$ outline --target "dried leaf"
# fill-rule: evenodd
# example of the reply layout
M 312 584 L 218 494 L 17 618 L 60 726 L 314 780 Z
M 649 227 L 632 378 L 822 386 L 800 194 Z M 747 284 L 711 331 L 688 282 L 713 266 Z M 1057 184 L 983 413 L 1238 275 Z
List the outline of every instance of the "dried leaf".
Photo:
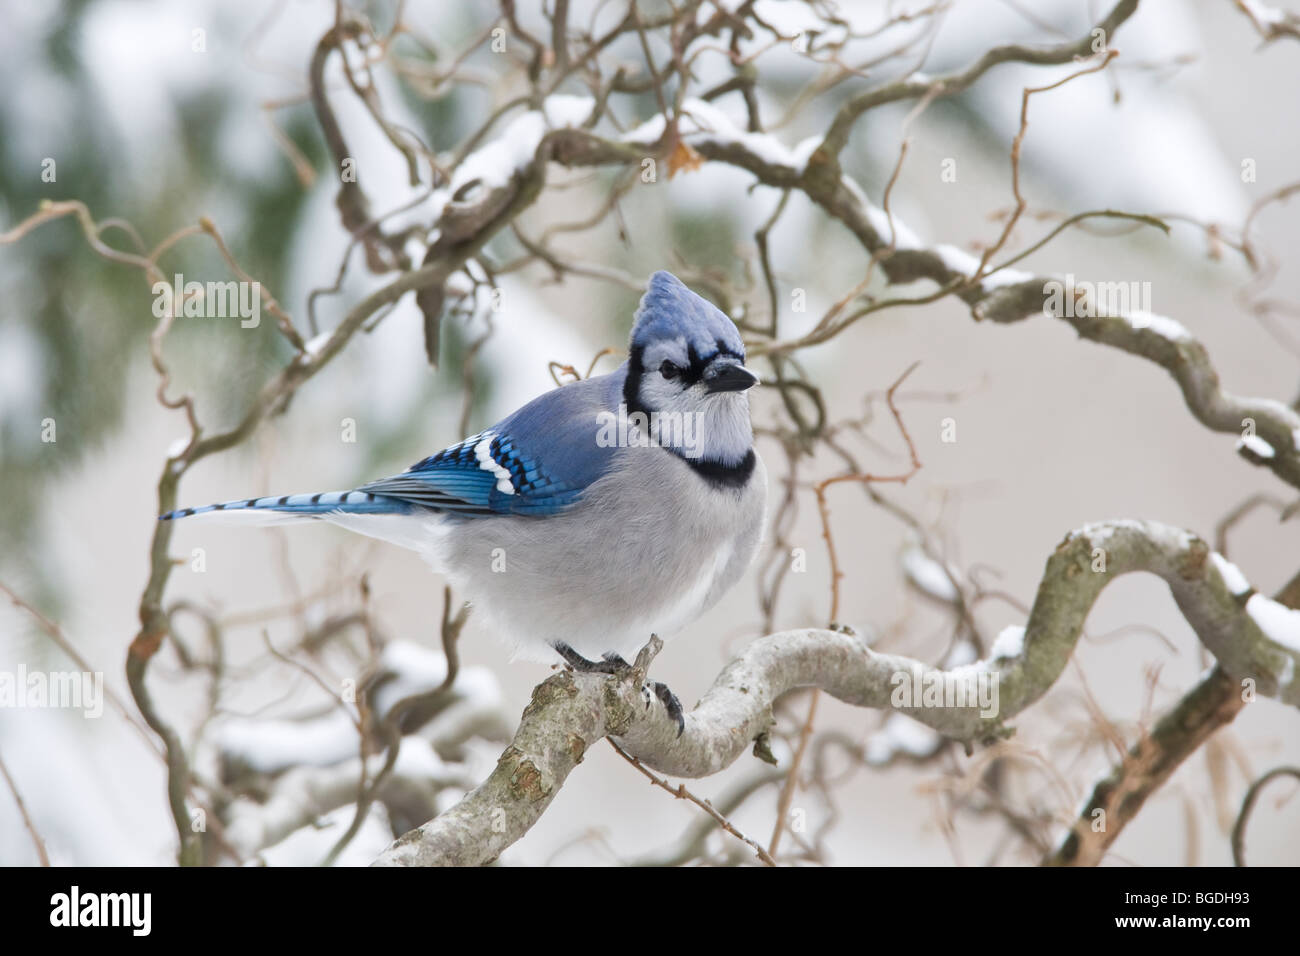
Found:
M 668 160 L 669 178 L 671 179 L 679 170 L 694 171 L 703 166 L 704 158 L 687 143 L 679 138 Z

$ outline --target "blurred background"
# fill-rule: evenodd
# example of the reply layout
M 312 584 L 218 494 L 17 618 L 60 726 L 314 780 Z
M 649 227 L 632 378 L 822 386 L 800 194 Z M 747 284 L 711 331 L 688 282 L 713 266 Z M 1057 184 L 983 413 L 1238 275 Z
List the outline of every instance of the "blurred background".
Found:
M 845 582 L 840 618 L 876 635 L 877 647 L 935 662 L 951 651 L 953 610 L 918 586 L 937 557 L 972 591 L 1001 592 L 972 609 L 985 637 L 1024 621 L 1048 554 L 1071 528 L 1109 518 L 1156 519 L 1214 539 L 1216 524 L 1254 494 L 1288 504 L 1295 494 L 1192 418 L 1171 378 L 1155 364 L 1078 339 L 1065 324 L 1040 317 L 1011 325 L 976 324 L 958 300 L 876 313 L 799 358 L 835 420 L 872 417 L 851 439 L 864 468 L 903 471 L 908 458 L 880 397 L 918 359 L 898 401 L 924 467 L 908 486 L 880 491 L 923 526 L 930 559 L 917 557 L 917 531 L 849 485 L 829 492 Z M 349 240 L 334 204 L 338 183 L 307 96 L 307 63 L 336 14 L 329 2 L 92 0 L 7 6 L 0 62 L 0 234 L 14 229 L 46 200 L 81 200 L 96 219 L 128 222 L 146 248 L 207 216 L 237 259 L 308 333 L 308 294 L 334 286 Z M 1017 267 L 1087 280 L 1149 283 L 1151 311 L 1177 319 L 1205 344 L 1227 391 L 1292 402 L 1300 388 L 1297 313 L 1255 314 L 1251 300 L 1300 301 L 1295 205 L 1271 204 L 1253 222 L 1254 243 L 1278 261 L 1268 286 L 1206 226 L 1234 234 L 1257 202 L 1297 177 L 1300 50 L 1287 40 L 1267 45 L 1235 4 L 1155 0 L 1109 40 L 1122 54 L 1109 69 L 1031 99 L 1021 187 L 1031 206 L 1012 239 L 1023 249 L 1072 213 L 1104 207 L 1171 217 L 1172 234 L 1107 225 L 1067 231 Z M 160 471 L 188 427 L 183 413 L 160 406 L 147 342 L 158 321 L 141 271 L 96 256 L 73 218 L 64 216 L 0 246 L 0 580 L 49 619 L 130 707 L 123 668 L 148 570 Z M 193 603 L 148 674 L 156 706 L 194 747 L 196 786 L 235 817 L 290 764 L 336 762 L 353 753 L 296 736 L 292 722 L 336 713 L 329 689 L 363 672 L 383 645 L 398 674 L 439 681 L 442 586 L 413 554 L 326 526 L 268 530 L 178 524 L 169 549 L 178 561 L 164 600 Z M 534 264 L 499 275 L 500 306 L 447 317 L 438 368 L 424 361 L 420 311 L 408 295 L 241 446 L 204 460 L 182 479 L 179 504 L 346 487 L 401 470 L 555 385 L 548 361 L 586 369 L 602 349 L 623 350 L 638 295 L 633 287 Z M 1161 580 L 1134 574 L 1104 592 L 1061 682 L 1019 718 L 1003 795 L 1043 833 L 1057 836 L 1116 755 L 1100 728 L 1102 715 L 1130 741 L 1190 687 L 1207 663 Z M 985 764 L 869 713 L 823 698 L 817 723 L 829 786 L 800 788 L 792 806 L 807 811 L 809 858 L 833 864 L 1030 864 L 1037 856 L 1003 813 L 963 811 Z M 0 754 L 54 863 L 171 865 L 176 852 L 163 763 L 148 738 L 109 705 L 97 721 L 70 710 L 0 708 Z M 568 258 L 641 281 L 658 268 L 710 271 L 740 291 L 732 310 L 762 311 L 767 293 L 754 273 L 755 237 L 781 196 L 731 165 L 708 163 L 629 189 L 597 227 L 559 240 Z M 914 118 L 890 208 L 921 240 L 975 251 L 996 239 L 1012 202 L 1009 155 L 1023 90 L 1073 72 L 1007 65 Z M 1085 35 L 1104 5 L 1083 0 L 956 0 L 908 55 L 805 103 L 798 94 L 822 69 L 788 42 L 756 59 L 770 136 L 790 149 L 824 128 L 849 93 L 919 66 L 931 76 L 959 69 L 1001 42 L 1054 42 Z M 1300 763 L 1300 722 L 1284 705 L 1261 699 L 1186 763 L 1117 840 L 1107 864 L 1228 864 L 1229 831 L 1247 785 L 1271 766 Z M 410 2 L 393 49 L 411 69 L 374 72 L 386 115 L 440 155 L 455 150 L 510 96 L 520 65 L 478 43 L 501 17 L 496 4 Z M 661 792 L 602 745 L 589 754 L 536 827 L 501 858 L 509 864 L 605 864 L 663 859 L 701 814 Z M 765 563 L 666 648 L 654 670 L 690 707 L 740 646 L 773 628 L 827 623 L 829 567 L 811 492 L 804 486 L 783 543 L 806 554 L 806 569 L 787 576 L 770 623 L 759 604 Z M 163 347 L 175 395 L 189 392 L 210 431 L 235 424 L 256 390 L 293 355 L 266 310 L 257 329 L 230 319 L 178 318 Z M 459 646 L 473 728 L 407 771 L 438 778 L 430 799 L 443 808 L 489 771 L 545 667 L 518 661 L 470 615 Z M 769 239 L 782 303 L 803 291 L 808 312 L 781 314 L 782 337 L 795 337 L 862 279 L 866 255 L 848 233 L 795 193 Z M 374 210 L 421 209 L 403 158 L 348 87 L 335 61 L 328 88 Z M 1260 592 L 1273 593 L 1300 568 L 1300 540 L 1266 505 L 1232 526 L 1227 553 Z M 878 205 L 896 161 L 911 102 L 867 113 L 845 153 L 845 169 Z M 550 167 L 546 192 L 519 220 L 528 236 L 598 211 L 617 173 Z M 1254 810 L 1247 843 L 1252 864 L 1300 862 L 1300 810 L 1294 783 L 1278 782 Z M 0 671 L 74 667 L 32 614 L 0 606 Z M 317 862 L 352 817 L 348 802 L 247 857 L 267 863 Z M 163 273 L 226 280 L 230 272 L 208 238 L 182 240 L 160 262 Z M 337 290 L 313 302 L 323 332 L 368 293 L 392 280 L 353 264 Z M 34 864 L 38 855 L 10 793 L 0 793 L 0 863 Z M 377 807 L 340 860 L 365 864 L 409 821 Z M 768 782 L 732 814 L 738 827 L 766 843 L 778 789 Z M 691 787 L 716 801 L 768 772 L 750 757 Z M 371 624 L 314 651 L 303 638 L 361 607 L 364 573 Z M 761 0 L 761 16 L 787 35 L 810 30 L 809 5 Z M 625 129 L 658 114 L 653 92 L 618 99 Z M 840 473 L 844 461 L 823 452 L 800 464 L 802 483 Z M 469 48 L 461 83 L 413 83 Z M 700 56 L 694 67 L 702 90 L 728 76 L 725 57 Z M 780 422 L 780 397 L 766 388 L 753 399 L 757 427 Z M 214 708 L 212 654 L 203 620 L 219 621 L 222 664 Z M 848 4 L 867 28 L 908 4 Z M 498 264 L 520 256 L 519 242 L 505 233 L 484 254 Z M 607 51 L 613 62 L 645 63 L 635 38 Z M 796 733 L 806 705 L 798 698 L 782 711 L 782 730 Z M 232 760 L 262 776 L 233 796 Z M 779 444 L 759 443 L 774 477 L 785 469 Z M 374 2 L 364 11 L 387 30 L 395 5 Z M 573 23 L 604 15 L 593 4 L 573 3 Z M 126 228 L 110 228 L 103 241 L 132 249 Z M 738 96 L 714 104 L 745 125 Z M 713 836 L 710 851 L 720 860 L 736 848 Z M 955 421 L 956 442 L 940 440 L 944 419 Z M 892 50 L 904 33 L 867 40 Z

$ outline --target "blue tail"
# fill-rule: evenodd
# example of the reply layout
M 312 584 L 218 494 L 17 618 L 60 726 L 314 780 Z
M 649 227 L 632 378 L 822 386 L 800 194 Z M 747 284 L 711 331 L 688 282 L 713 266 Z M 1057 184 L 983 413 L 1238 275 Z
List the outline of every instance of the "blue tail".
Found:
M 158 520 L 173 520 L 207 513 L 233 511 L 249 511 L 310 517 L 334 513 L 387 515 L 408 514 L 414 509 L 410 503 L 396 498 L 359 491 L 344 491 L 313 494 L 304 494 L 243 499 L 193 508 L 180 509 L 161 515 Z

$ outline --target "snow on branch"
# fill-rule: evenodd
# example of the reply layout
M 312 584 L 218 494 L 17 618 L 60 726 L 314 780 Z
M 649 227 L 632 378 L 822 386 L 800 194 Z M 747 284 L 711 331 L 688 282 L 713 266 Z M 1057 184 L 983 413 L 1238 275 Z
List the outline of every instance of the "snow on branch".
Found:
M 1065 287 L 1059 276 L 1033 274 L 1000 266 L 981 272 L 977 259 L 950 245 L 925 246 L 898 218 L 870 202 L 852 177 L 816 164 L 806 142 L 789 149 L 770 135 L 739 131 L 711 104 L 686 102 L 681 137 L 708 160 L 726 163 L 751 172 L 762 184 L 781 189 L 800 189 L 829 215 L 844 224 L 877 261 L 891 285 L 928 279 L 964 301 L 977 321 L 1012 323 L 1041 314 L 1068 322 L 1082 338 L 1126 351 L 1163 367 L 1173 377 L 1194 417 L 1211 430 L 1242 436 L 1235 449 L 1249 462 L 1266 467 L 1286 483 L 1300 489 L 1300 414 L 1278 400 L 1235 395 L 1224 390 L 1206 348 L 1178 321 L 1135 308 L 1111 312 L 1101 302 L 1086 304 L 1061 294 Z M 665 130 L 661 116 L 624 136 L 622 142 L 608 142 L 585 130 L 559 129 L 546 135 L 539 146 L 538 165 L 549 157 L 565 165 L 582 166 L 640 162 L 636 146 L 651 147 Z M 757 351 L 791 351 L 830 336 L 814 336 L 786 343 L 758 343 Z M 1145 220 L 1106 210 L 1097 214 Z M 534 168 L 528 175 L 539 179 L 542 173 Z
M 874 653 L 855 633 L 821 629 L 794 629 L 758 639 L 724 669 L 687 719 L 682 736 L 657 700 L 647 705 L 640 686 L 661 643 L 654 639 L 628 674 L 609 676 L 560 672 L 536 687 L 514 738 L 488 779 L 451 809 L 397 840 L 376 862 L 381 865 L 474 865 L 493 861 L 537 821 L 590 747 L 608 735 L 646 766 L 665 774 L 694 778 L 718 773 L 754 745 L 761 753 L 775 700 L 794 688 L 817 687 L 851 706 L 898 710 L 944 736 L 971 745 L 1008 736 L 1007 722 L 1048 692 L 1064 670 L 1093 603 L 1111 579 L 1132 572 L 1150 572 L 1165 580 L 1177 605 L 1223 673 L 1239 686 L 1247 680 L 1256 693 L 1300 707 L 1300 684 L 1294 679 L 1300 656 L 1300 615 L 1250 590 L 1243 576 L 1196 535 L 1154 522 L 1120 520 L 1089 525 L 1068 534 L 1048 560 L 1023 636 L 998 642 L 989 659 L 943 671 L 907 657 Z M 904 701 L 899 692 L 910 687 L 927 691 Z
M 593 99 L 555 94 L 511 122 L 496 139 L 478 147 L 458 164 L 448 189 L 437 191 L 438 231 L 421 270 L 409 276 L 405 287 L 421 289 L 421 305 L 430 328 L 436 330 L 445 278 L 541 193 L 550 160 L 565 166 L 640 165 L 648 152 L 664 152 L 677 136 L 707 160 L 729 164 L 753 174 L 761 184 L 780 189 L 797 189 L 850 230 L 894 285 L 926 279 L 964 300 L 975 319 L 1009 324 L 1040 314 L 1068 321 L 1082 338 L 1118 348 L 1162 366 L 1174 377 L 1193 416 L 1211 430 L 1248 437 L 1237 443 L 1237 452 L 1252 463 L 1266 467 L 1287 483 L 1300 488 L 1300 416 L 1281 401 L 1233 395 L 1223 390 L 1206 348 L 1177 321 L 1132 308 L 1112 313 L 1097 303 L 1088 308 L 1060 294 L 1060 277 L 1034 275 L 1002 266 L 980 269 L 977 259 L 950 245 L 925 246 L 897 217 L 872 203 L 858 184 L 840 169 L 838 158 L 855 120 L 882 103 L 959 94 L 999 63 L 1067 64 L 1092 52 L 1094 35 L 1052 47 L 1002 46 L 989 51 L 965 71 L 945 77 L 915 77 L 865 92 L 845 102 L 822 141 L 812 138 L 790 147 L 769 133 L 742 130 L 717 106 L 698 98 L 686 98 L 671 119 L 660 113 L 615 141 L 590 131 Z M 1137 8 L 1135 0 L 1120 0 L 1097 25 L 1106 42 Z M 761 345 L 758 351 L 791 350 L 821 339 Z M 1125 216 L 1105 210 L 1100 215 Z
M 327 95 L 326 66 L 337 53 L 354 91 L 407 162 L 413 189 L 421 182 L 420 161 L 432 166 L 421 229 L 390 231 L 356 180 L 343 179 L 336 201 L 344 227 L 364 248 L 371 273 L 398 275 L 347 310 L 331 331 L 303 334 L 273 300 L 267 301 L 294 353 L 249 402 L 237 424 L 217 432 L 201 427 L 190 395 L 169 398 L 170 376 L 161 351 L 174 316 L 164 317 L 150 342 L 162 405 L 185 410 L 192 433 L 172 448 L 158 484 L 158 511 L 172 510 L 179 481 L 198 461 L 242 443 L 386 309 L 412 291 L 424 315 L 426 351 L 436 364 L 441 317 L 458 270 L 483 269 L 479 253 L 544 193 L 548 166 L 641 168 L 648 158 L 694 167 L 700 159 L 741 169 L 767 188 L 803 193 L 828 216 L 844 225 L 869 256 L 861 289 L 877 264 L 891 285 L 929 279 L 938 290 L 922 299 L 884 301 L 790 342 L 777 341 L 775 323 L 753 354 L 783 355 L 831 338 L 867 311 L 958 296 L 977 321 L 1011 323 L 1040 314 L 1068 321 L 1081 337 L 1144 357 L 1171 373 L 1195 417 L 1212 430 L 1239 435 L 1238 453 L 1300 488 L 1300 415 L 1283 403 L 1225 393 L 1204 347 L 1176 320 L 1133 309 L 1080 308 L 1055 279 L 1009 268 L 1082 218 L 1101 214 L 1165 226 L 1147 217 L 1107 210 L 1078 214 L 1020 254 L 992 263 L 1004 239 L 978 259 L 950 245 L 925 243 L 890 211 L 888 187 L 878 205 L 841 168 L 840 159 L 858 120 L 879 105 L 960 95 L 1001 64 L 1084 65 L 1075 76 L 1102 70 L 1114 55 L 1112 35 L 1135 12 L 1137 0 L 1119 0 L 1086 36 L 1049 46 L 1003 45 L 985 51 L 963 70 L 934 78 L 913 71 L 902 79 L 856 93 L 839 104 L 824 134 L 789 145 L 763 128 L 750 63 L 728 85 L 686 96 L 692 42 L 743 27 L 746 16 L 720 6 L 706 17 L 641 18 L 635 9 L 582 50 L 568 50 L 563 5 L 553 15 L 554 59 L 509 16 L 510 27 L 532 50 L 532 95 L 506 101 L 449 157 L 414 149 L 409 137 L 384 117 L 372 87 L 358 84 L 345 56 L 371 29 L 344 13 L 317 45 L 310 67 L 311 100 L 336 169 L 353 157 Z M 1068 660 L 1089 609 L 1110 578 L 1132 571 L 1154 572 L 1166 581 L 1182 612 L 1219 664 L 1218 694 L 1252 679 L 1260 693 L 1300 706 L 1294 668 L 1300 653 L 1300 613 L 1251 590 L 1243 575 L 1192 535 L 1152 523 L 1110 522 L 1072 532 L 1050 559 L 1025 629 L 1005 632 L 984 661 L 939 670 L 908 658 L 875 654 L 856 636 L 831 630 L 792 630 L 758 640 L 726 668 L 688 719 L 682 738 L 656 701 L 646 706 L 640 683 L 657 649 L 653 641 L 630 674 L 612 678 L 560 673 L 538 686 L 516 735 L 491 777 L 453 808 L 401 839 L 382 855 L 382 863 L 481 863 L 495 858 L 534 824 L 589 747 L 607 735 L 647 767 L 677 776 L 707 776 L 732 763 L 754 743 L 763 748 L 774 700 L 795 687 L 818 687 L 855 706 L 893 709 L 945 737 L 974 744 L 1007 734 L 1005 723 L 1053 686 Z M 150 575 L 140 601 L 140 630 L 131 646 L 127 669 L 132 694 L 147 724 L 165 742 L 169 801 L 185 862 L 200 862 L 203 850 L 189 823 L 191 770 L 181 737 L 154 707 L 145 678 L 151 660 L 171 630 L 162 600 L 174 563 L 168 552 L 172 525 L 159 523 L 152 534 Z M 601 82 L 593 61 L 621 35 L 668 27 L 681 92 L 670 107 L 647 46 L 647 79 L 618 73 Z M 50 204 L 0 238 L 11 242 L 50 219 L 75 214 L 95 251 L 155 278 L 170 238 L 146 256 L 109 247 L 83 204 Z M 374 770 L 361 755 L 344 774 L 307 766 L 290 783 L 317 813 L 345 799 L 348 775 Z M 262 812 L 243 808 L 234 841 L 251 848 L 300 823 L 303 817 L 270 805 Z M 627 133 L 610 131 L 609 96 L 654 90 L 660 113 Z M 1260 2 L 1237 2 L 1266 39 L 1293 34 L 1293 22 Z M 961 706 L 933 706 L 923 695 L 896 707 L 899 679 L 961 695 Z M 411 747 L 393 782 L 416 780 L 425 802 L 446 781 L 428 767 L 409 766 Z M 730 87 L 745 94 L 749 123 L 739 123 L 713 101 Z M 212 238 L 236 275 L 247 279 L 209 219 L 186 231 Z M 590 96 L 559 93 L 566 80 L 591 67 Z M 1020 133 L 1011 153 L 1015 173 L 1029 94 L 1054 89 L 1066 80 L 1025 92 Z M 428 242 L 418 268 L 407 247 L 418 233 Z M 559 271 L 543 240 L 528 251 Z M 1142 778 L 1155 787 L 1163 777 L 1153 772 Z

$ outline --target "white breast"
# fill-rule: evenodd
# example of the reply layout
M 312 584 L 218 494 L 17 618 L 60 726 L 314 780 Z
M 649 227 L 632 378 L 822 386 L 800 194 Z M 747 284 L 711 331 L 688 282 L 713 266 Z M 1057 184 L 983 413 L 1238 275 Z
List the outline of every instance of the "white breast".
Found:
M 590 488 L 577 508 L 548 518 L 509 516 L 462 520 L 405 517 L 386 523 L 354 516 L 337 521 L 352 529 L 416 549 L 448 578 L 458 596 L 474 603 L 470 632 L 492 632 L 514 645 L 518 656 L 554 663 L 554 643 L 561 640 L 592 661 L 611 651 L 631 660 L 653 633 L 665 639 L 689 625 L 739 579 L 756 553 L 762 534 L 766 479 L 761 460 L 745 489 L 707 489 L 687 464 L 662 448 L 626 448 L 619 465 Z

